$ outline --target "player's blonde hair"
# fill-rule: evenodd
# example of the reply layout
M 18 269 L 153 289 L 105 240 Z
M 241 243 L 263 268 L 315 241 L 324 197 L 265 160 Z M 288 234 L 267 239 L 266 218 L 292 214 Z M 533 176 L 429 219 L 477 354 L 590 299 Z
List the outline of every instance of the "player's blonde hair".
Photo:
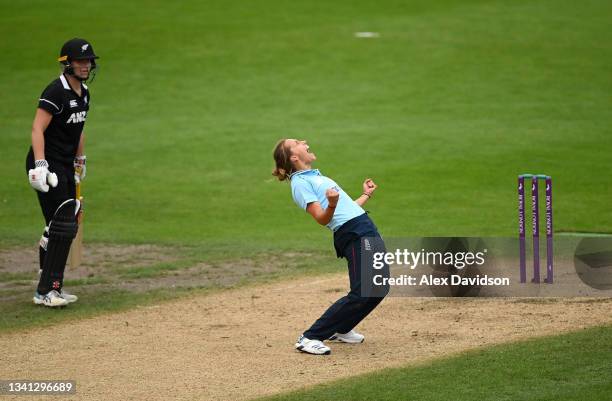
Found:
M 273 155 L 275 162 L 275 167 L 273 170 L 272 175 L 276 177 L 280 181 L 284 181 L 290 179 L 290 176 L 294 168 L 290 158 L 292 154 L 290 148 L 286 145 L 287 138 L 278 141 L 274 148 Z

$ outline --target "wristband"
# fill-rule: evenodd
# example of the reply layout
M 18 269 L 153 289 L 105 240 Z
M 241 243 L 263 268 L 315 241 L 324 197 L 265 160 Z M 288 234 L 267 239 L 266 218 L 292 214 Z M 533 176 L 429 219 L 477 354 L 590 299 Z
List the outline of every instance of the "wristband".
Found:
M 46 160 L 42 159 L 38 160 L 35 160 L 35 167 L 44 167 L 48 168 L 49 166 L 48 162 Z
M 363 195 L 365 195 L 369 198 L 371 198 L 371 195 L 364 192 Z

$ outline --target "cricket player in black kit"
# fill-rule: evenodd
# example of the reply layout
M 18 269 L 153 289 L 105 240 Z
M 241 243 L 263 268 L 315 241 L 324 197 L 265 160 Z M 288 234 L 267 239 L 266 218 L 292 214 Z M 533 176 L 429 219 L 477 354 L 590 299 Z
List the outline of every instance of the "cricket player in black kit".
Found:
M 26 168 L 30 184 L 36 191 L 45 221 L 45 229 L 40 241 L 39 255 L 40 261 L 40 280 L 33 299 L 34 303 L 51 307 L 62 306 L 77 300 L 76 296 L 63 291 L 62 287 L 65 266 L 71 243 L 77 232 L 77 215 L 80 205 L 75 199 L 76 183 L 83 179 L 86 173 L 84 148 L 85 136 L 83 130 L 89 109 L 90 99 L 88 88 L 84 83 L 95 73 L 97 57 L 90 43 L 83 39 L 74 38 L 63 44 L 58 60 L 62 67 L 62 74 L 47 86 L 40 97 L 32 128 L 32 144 L 26 158 Z

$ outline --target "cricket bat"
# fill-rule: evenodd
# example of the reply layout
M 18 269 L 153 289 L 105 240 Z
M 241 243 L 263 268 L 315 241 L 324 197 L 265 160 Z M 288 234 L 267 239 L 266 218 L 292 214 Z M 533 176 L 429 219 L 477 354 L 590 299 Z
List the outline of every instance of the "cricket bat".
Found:
M 79 267 L 82 261 L 83 242 L 83 214 L 84 204 L 83 197 L 81 193 L 81 181 L 76 186 L 76 198 L 80 203 L 80 208 L 77 217 L 78 229 L 77 234 L 71 245 L 71 246 L 68 258 L 70 268 L 73 269 Z

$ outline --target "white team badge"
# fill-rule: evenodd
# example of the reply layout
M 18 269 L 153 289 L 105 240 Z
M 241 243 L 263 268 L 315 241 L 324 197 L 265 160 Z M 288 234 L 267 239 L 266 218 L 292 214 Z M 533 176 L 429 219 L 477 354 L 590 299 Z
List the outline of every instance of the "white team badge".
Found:
M 87 49 L 89 45 L 90 44 L 83 44 L 85 45 L 81 46 L 81 50 L 83 54 L 86 50 L 87 52 Z
M 78 107 L 78 104 L 76 100 L 70 100 L 70 106 L 71 108 Z

